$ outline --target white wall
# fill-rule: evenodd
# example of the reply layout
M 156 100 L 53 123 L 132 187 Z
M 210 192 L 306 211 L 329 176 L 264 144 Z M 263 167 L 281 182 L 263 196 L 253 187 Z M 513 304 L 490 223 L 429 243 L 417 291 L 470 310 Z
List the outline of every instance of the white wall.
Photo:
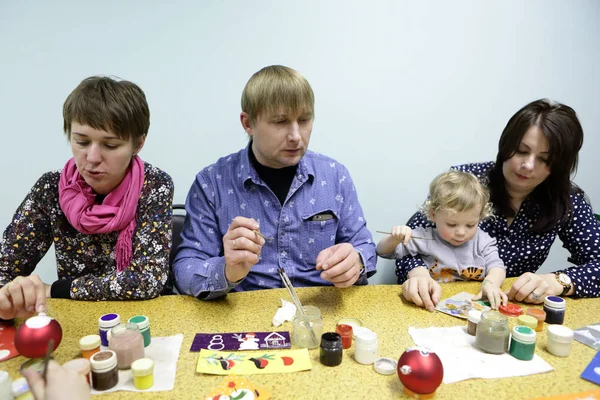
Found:
M 84 78 L 94 74 L 115 75 L 138 83 L 147 94 L 152 114 L 150 133 L 141 157 L 170 173 L 176 185 L 175 202 L 183 202 L 195 174 L 204 166 L 246 144 L 246 137 L 239 123 L 240 97 L 244 84 L 253 73 L 267 64 L 285 64 L 298 70 L 310 80 L 316 95 L 316 119 L 310 148 L 342 161 L 352 173 L 370 228 L 384 230 L 407 220 L 424 198 L 429 180 L 452 164 L 495 159 L 498 136 L 511 115 L 528 102 L 545 96 L 573 106 L 581 118 L 586 134 L 576 182 L 586 190 L 596 210 L 600 210 L 600 186 L 597 179 L 600 120 L 600 2 L 592 0 L 566 1 L 367 1 L 110 1 L 94 2 L 68 1 L 4 1 L 0 2 L 0 164 L 2 179 L 0 202 L 0 227 L 6 226 L 26 193 L 43 171 L 62 168 L 70 152 L 62 133 L 62 104 L 68 94 Z M 564 266 L 567 255 L 557 242 L 543 269 L 549 271 Z M 380 260 L 374 282 L 395 282 L 393 262 Z M 56 276 L 53 254 L 49 254 L 37 269 L 44 279 L 51 282 Z

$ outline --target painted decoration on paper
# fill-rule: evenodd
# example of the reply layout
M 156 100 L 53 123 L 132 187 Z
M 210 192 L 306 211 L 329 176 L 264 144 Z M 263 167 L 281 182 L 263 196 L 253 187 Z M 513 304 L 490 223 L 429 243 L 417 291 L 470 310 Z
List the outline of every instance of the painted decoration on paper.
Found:
M 262 400 L 267 400 L 271 398 L 272 394 L 269 390 L 257 386 L 245 378 L 231 374 L 226 377 L 219 386 L 214 389 L 206 398 L 206 400 L 251 400 L 255 399 Z
M 200 353 L 196 371 L 200 373 L 223 375 L 235 374 L 242 375 L 273 373 L 284 373 L 310 370 L 312 366 L 308 351 L 307 349 L 277 351 L 243 352 L 218 352 L 202 349 Z
M 229 350 L 233 351 L 244 350 L 283 349 L 289 349 L 291 346 L 290 336 L 289 332 L 282 331 L 276 332 L 252 332 L 230 333 L 218 333 L 214 334 L 208 333 L 197 333 L 195 336 L 191 346 L 190 351 L 195 352 L 205 349 L 217 351 Z
M 460 318 L 467 319 L 468 313 L 471 309 L 482 311 L 490 310 L 489 303 L 482 301 L 472 301 L 473 294 L 465 292 L 461 292 L 449 298 L 440 301 L 436 307 L 436 310 L 446 314 Z
M 4 361 L 17 356 L 19 353 L 16 349 L 14 344 L 14 340 L 16 329 L 14 325 L 12 320 L 10 321 L 0 321 L 0 361 Z

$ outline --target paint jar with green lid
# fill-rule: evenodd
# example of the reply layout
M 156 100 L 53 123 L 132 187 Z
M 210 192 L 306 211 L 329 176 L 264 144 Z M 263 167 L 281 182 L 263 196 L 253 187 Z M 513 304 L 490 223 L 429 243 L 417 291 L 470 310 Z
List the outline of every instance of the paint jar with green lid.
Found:
M 530 315 L 522 315 L 518 317 L 517 321 L 517 325 L 521 326 L 525 326 L 530 328 L 534 330 L 536 330 L 538 324 L 538 320 L 532 316 Z
M 134 384 L 135 388 L 139 390 L 144 390 L 148 389 L 153 386 L 154 382 L 154 363 L 152 359 L 148 358 L 142 358 L 133 362 L 131 366 L 131 371 L 133 376 Z
M 536 332 L 532 328 L 525 326 L 515 326 L 512 331 L 509 352 L 512 356 L 520 360 L 528 361 L 534 358 L 536 339 Z
M 147 316 L 140 315 L 132 317 L 127 321 L 129 322 L 137 325 L 143 337 L 144 343 L 144 347 L 150 346 L 151 340 L 151 336 L 149 323 L 149 319 Z
M 506 316 L 497 311 L 491 310 L 482 313 L 480 321 L 477 326 L 476 337 L 476 344 L 483 352 L 494 354 L 502 354 L 506 352 L 508 348 L 508 343 L 510 334 L 508 326 L 508 320 Z

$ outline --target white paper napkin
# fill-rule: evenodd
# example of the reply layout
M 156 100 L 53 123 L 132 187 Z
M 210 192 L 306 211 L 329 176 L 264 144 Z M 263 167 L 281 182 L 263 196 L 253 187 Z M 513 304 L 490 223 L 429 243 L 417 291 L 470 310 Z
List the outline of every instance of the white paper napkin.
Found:
M 283 299 L 281 299 L 282 305 L 276 312 L 272 320 L 273 326 L 278 327 L 286 321 L 291 321 L 296 313 L 296 308 L 294 304 Z
M 164 337 L 152 337 L 151 344 L 145 348 L 145 357 L 154 360 L 154 385 L 150 388 L 146 390 L 139 390 L 134 387 L 132 374 L 130 369 L 124 370 L 119 370 L 119 383 L 114 387 L 105 391 L 97 391 L 92 389 L 91 394 L 99 394 L 121 390 L 128 391 L 148 392 L 153 391 L 171 391 L 174 387 L 178 359 L 183 339 L 183 334 L 179 334 L 174 336 Z
M 446 328 L 433 327 L 422 329 L 409 327 L 409 333 L 416 345 L 427 347 L 435 352 L 442 361 L 444 372 L 443 382 L 447 384 L 473 378 L 502 378 L 516 376 L 522 376 L 552 371 L 553 369 L 547 362 L 537 355 L 530 361 L 519 360 L 507 353 L 499 355 L 485 353 L 478 348 L 475 343 L 475 336 L 469 335 L 466 331 L 466 326 L 444 327 Z

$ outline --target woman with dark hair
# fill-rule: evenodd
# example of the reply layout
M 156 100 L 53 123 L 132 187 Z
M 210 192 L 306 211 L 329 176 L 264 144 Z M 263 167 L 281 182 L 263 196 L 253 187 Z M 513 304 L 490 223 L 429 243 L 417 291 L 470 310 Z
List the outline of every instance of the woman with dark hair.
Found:
M 172 214 L 173 182 L 165 172 L 142 161 L 138 155 L 144 145 L 150 125 L 150 113 L 144 92 L 132 82 L 104 77 L 91 77 L 82 81 L 67 98 L 63 107 L 64 130 L 73 154 L 61 171 L 48 172 L 38 180 L 19 207 L 0 240 L 0 318 L 7 319 L 44 311 L 47 297 L 85 300 L 141 300 L 158 296 L 168 280 Z M 33 271 L 52 244 L 55 248 L 58 280 L 50 284 L 43 283 Z
M 496 162 L 478 163 L 457 166 L 452 168 L 473 173 L 489 188 L 494 209 L 494 217 L 481 222 L 480 227 L 497 241 L 500 256 L 507 268 L 507 277 L 519 276 L 508 293 L 509 299 L 531 303 L 542 303 L 545 297 L 551 295 L 579 297 L 600 297 L 600 261 L 599 256 L 600 226 L 583 191 L 570 180 L 577 168 L 579 151 L 583 143 L 583 130 L 574 110 L 568 106 L 543 99 L 527 104 L 510 119 L 501 136 Z M 399 283 L 403 283 L 403 294 L 406 299 L 432 311 L 441 297 L 441 286 L 432 279 L 420 258 L 408 256 L 396 262 Z M 535 274 L 547 257 L 557 235 L 577 265 L 547 274 Z M 430 225 L 423 214 L 415 213 L 407 225 L 412 228 Z

